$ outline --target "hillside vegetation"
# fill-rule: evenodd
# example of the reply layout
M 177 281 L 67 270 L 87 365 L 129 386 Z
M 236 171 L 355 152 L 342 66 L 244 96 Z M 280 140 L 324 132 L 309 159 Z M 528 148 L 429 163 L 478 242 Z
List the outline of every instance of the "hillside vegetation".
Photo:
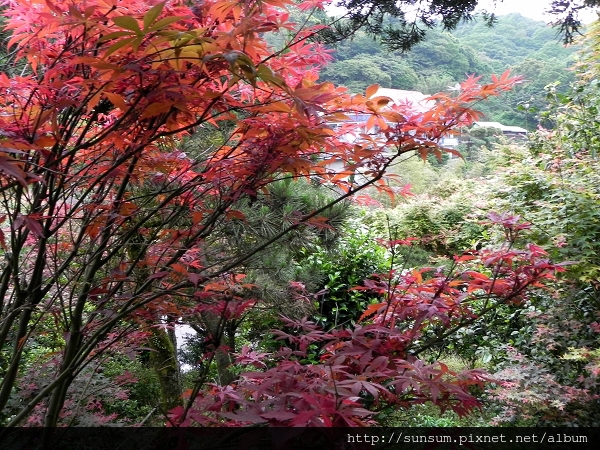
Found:
M 544 87 L 555 84 L 558 92 L 565 92 L 574 79 L 573 72 L 568 68 L 574 65 L 577 46 L 565 47 L 559 40 L 554 29 L 542 22 L 533 20 L 516 13 L 500 17 L 494 27 L 489 27 L 481 19 L 463 23 L 452 33 L 432 29 L 424 42 L 417 45 L 408 53 L 386 52 L 377 41 L 363 33 L 359 33 L 351 40 L 343 42 L 336 46 L 333 54 L 334 60 L 321 71 L 321 79 L 348 87 L 352 92 L 362 92 L 373 83 L 390 88 L 419 91 L 429 94 L 445 90 L 464 79 L 466 74 L 487 76 L 493 73 L 500 73 L 509 68 L 516 74 L 524 76 L 526 82 L 500 99 L 495 99 L 480 107 L 489 120 L 534 129 L 538 122 L 537 113 L 545 108 L 547 93 Z

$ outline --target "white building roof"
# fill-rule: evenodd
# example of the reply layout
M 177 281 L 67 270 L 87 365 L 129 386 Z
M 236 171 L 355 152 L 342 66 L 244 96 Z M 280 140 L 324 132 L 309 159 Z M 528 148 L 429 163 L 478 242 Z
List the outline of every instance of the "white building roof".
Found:
M 434 106 L 435 102 L 431 100 L 424 100 L 429 97 L 429 96 L 417 91 L 411 91 L 379 87 L 374 96 L 382 96 L 389 97 L 395 105 L 403 105 L 407 104 L 411 105 L 416 112 L 423 112 L 429 110 Z
M 500 129 L 503 133 L 510 133 L 527 134 L 528 131 L 526 129 L 516 126 L 510 126 L 504 125 L 498 122 L 482 122 L 478 121 L 473 124 L 480 127 L 489 127 L 496 128 Z

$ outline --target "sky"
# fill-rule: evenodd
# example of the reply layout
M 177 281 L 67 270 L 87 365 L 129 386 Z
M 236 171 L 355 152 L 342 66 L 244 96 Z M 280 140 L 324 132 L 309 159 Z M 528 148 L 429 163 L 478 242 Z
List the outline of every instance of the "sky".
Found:
M 487 6 L 488 12 L 494 12 L 498 15 L 502 15 L 514 12 L 518 12 L 524 16 L 537 20 L 548 22 L 552 21 L 552 16 L 544 14 L 545 10 L 549 9 L 550 0 L 507 0 L 496 2 L 495 10 L 492 6 L 494 2 L 491 0 L 480 0 L 479 5 L 482 6 Z M 592 11 L 587 11 L 580 14 L 580 18 L 584 23 L 588 23 L 596 19 L 597 17 L 596 13 Z
M 490 12 L 494 12 L 499 16 L 514 12 L 518 12 L 524 16 L 537 20 L 549 23 L 557 19 L 544 13 L 549 7 L 551 0 L 497 0 L 494 9 L 494 0 L 479 0 L 478 9 L 486 9 Z M 597 19 L 597 14 L 592 10 L 580 12 L 579 18 L 585 23 L 589 23 Z M 334 14 L 339 14 L 341 11 L 334 7 L 329 7 L 327 10 Z

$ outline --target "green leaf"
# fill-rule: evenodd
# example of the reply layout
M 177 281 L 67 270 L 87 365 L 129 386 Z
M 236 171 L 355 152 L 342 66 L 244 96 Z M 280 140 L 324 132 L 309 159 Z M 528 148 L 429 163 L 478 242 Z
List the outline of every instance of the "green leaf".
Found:
M 257 77 L 268 83 L 276 86 L 282 88 L 285 86 L 285 81 L 280 75 L 275 73 L 267 66 L 261 63 L 256 69 L 256 73 Z
M 120 16 L 112 19 L 113 22 L 118 26 L 125 29 L 141 34 L 141 30 L 137 21 L 137 20 L 130 16 Z
M 126 36 L 131 36 L 131 33 L 127 31 L 116 31 L 118 32 L 113 32 L 103 36 L 98 39 L 98 42 L 105 42 L 119 37 Z
M 135 37 L 131 37 L 129 38 L 123 39 L 110 46 L 105 53 L 104 57 L 107 57 L 121 48 L 126 46 L 127 45 L 132 43 L 136 38 Z
M 145 30 L 147 32 L 155 31 L 160 30 L 171 24 L 180 20 L 185 19 L 186 18 L 182 16 L 175 16 L 171 17 L 166 17 L 157 21 L 155 24 Z
M 139 47 L 144 39 L 144 37 L 143 36 L 139 36 L 135 38 L 134 38 L 132 42 L 132 47 L 135 52 L 137 52 L 139 48 Z
M 154 6 L 145 14 L 143 20 L 144 28 L 145 32 L 150 26 L 158 17 L 162 13 L 165 3 L 161 2 Z

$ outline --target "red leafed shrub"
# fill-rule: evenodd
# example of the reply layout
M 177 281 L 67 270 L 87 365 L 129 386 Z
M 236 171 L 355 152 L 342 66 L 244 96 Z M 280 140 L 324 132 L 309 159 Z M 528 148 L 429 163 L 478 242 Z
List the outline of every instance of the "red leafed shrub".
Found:
M 504 228 L 512 241 L 501 249 L 474 251 L 455 258 L 454 266 L 447 270 L 426 268 L 402 272 L 392 271 L 374 276 L 358 289 L 376 293 L 381 301 L 372 304 L 362 313 L 361 322 L 349 329 L 338 328 L 327 331 L 319 329 L 313 321 L 284 319 L 283 329 L 272 332 L 282 343 L 281 351 L 271 354 L 257 353 L 246 347 L 235 362 L 263 370 L 245 373 L 233 384 L 223 387 L 213 386 L 208 392 L 191 392 L 187 409 L 182 407 L 171 412 L 170 418 L 173 424 L 222 424 L 234 425 L 267 424 L 274 426 L 359 426 L 374 424 L 376 413 L 390 407 L 404 407 L 430 401 L 443 410 L 450 408 L 461 416 L 479 406 L 479 401 L 472 393 L 472 387 L 482 388 L 490 378 L 480 370 L 467 370 L 457 374 L 440 361 L 429 365 L 419 356 L 457 331 L 473 323 L 501 305 L 523 303 L 532 289 L 543 287 L 562 267 L 549 262 L 544 251 L 532 244 L 521 250 L 514 247 L 514 241 L 525 226 L 514 217 L 491 217 Z M 320 362 L 306 362 L 307 352 L 314 343 L 321 349 Z M 400 245 L 395 241 L 388 246 Z

